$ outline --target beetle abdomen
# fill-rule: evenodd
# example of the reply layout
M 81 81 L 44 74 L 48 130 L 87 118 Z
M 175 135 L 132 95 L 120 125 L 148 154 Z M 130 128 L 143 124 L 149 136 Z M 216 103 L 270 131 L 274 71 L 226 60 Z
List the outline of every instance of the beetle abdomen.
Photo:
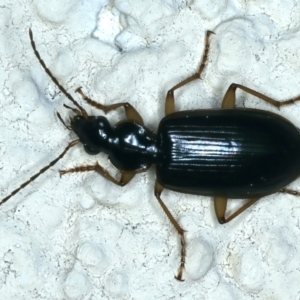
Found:
M 168 188 L 182 192 L 215 196 L 224 196 L 232 198 L 246 197 L 246 198 L 262 196 L 280 190 L 300 175 L 300 134 L 297 128 L 287 120 L 280 116 L 266 111 L 250 109 L 224 109 L 220 110 L 203 110 L 175 113 L 167 116 L 161 121 L 158 131 L 158 145 L 163 154 L 163 158 L 157 166 L 157 177 L 160 183 Z

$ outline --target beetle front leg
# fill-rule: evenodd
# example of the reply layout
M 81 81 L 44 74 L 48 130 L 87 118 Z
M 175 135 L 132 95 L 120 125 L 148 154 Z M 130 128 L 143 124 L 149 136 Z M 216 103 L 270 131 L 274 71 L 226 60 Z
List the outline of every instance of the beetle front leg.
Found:
M 278 108 L 278 109 L 282 106 L 283 106 L 295 103 L 295 102 L 300 101 L 300 96 L 283 101 L 278 101 L 268 97 L 260 93 L 242 85 L 238 84 L 232 83 L 229 87 L 223 99 L 222 106 L 222 108 L 234 108 L 236 103 L 236 97 L 235 93 L 237 88 L 238 88 L 274 106 Z
M 120 186 L 124 186 L 129 183 L 130 180 L 135 176 L 136 172 L 132 171 L 120 171 L 122 177 L 118 180 L 109 174 L 109 172 L 102 167 L 97 163 L 96 165 L 82 166 L 77 167 L 59 171 L 60 175 L 61 176 L 67 174 L 65 173 L 84 172 L 91 171 L 95 171 L 103 177 L 108 180 L 115 184 Z
M 209 48 L 209 38 L 211 34 L 215 33 L 211 31 L 207 31 L 205 41 L 205 47 L 204 52 L 201 63 L 199 69 L 196 74 L 193 75 L 184 80 L 169 90 L 166 97 L 165 110 L 165 115 L 167 115 L 175 112 L 175 104 L 174 91 L 179 88 L 183 86 L 196 79 L 200 79 L 203 71 L 205 67 L 208 56 Z
M 155 186 L 155 196 L 169 219 L 177 231 L 181 238 L 181 260 L 178 275 L 174 278 L 180 281 L 185 281 L 182 279 L 182 275 L 185 267 L 186 247 L 185 237 L 184 234 L 185 230 L 182 229 L 169 210 L 160 197 L 161 194 L 164 188 L 161 184 L 160 185 L 156 179 Z
M 236 211 L 229 216 L 230 217 L 225 218 L 226 209 L 227 205 L 228 198 L 224 197 L 214 197 L 214 206 L 216 215 L 219 223 L 222 224 L 226 223 L 230 221 L 236 217 L 261 198 L 255 198 L 249 199 L 247 203 L 246 203 Z
M 93 100 L 87 96 L 82 92 L 81 87 L 79 87 L 74 91 L 79 93 L 86 102 L 93 107 L 94 107 L 105 112 L 105 114 L 120 107 L 122 107 L 125 109 L 126 119 L 135 121 L 137 123 L 141 125 L 145 125 L 142 118 L 135 108 L 130 104 L 126 102 L 122 102 L 110 105 L 103 105 Z

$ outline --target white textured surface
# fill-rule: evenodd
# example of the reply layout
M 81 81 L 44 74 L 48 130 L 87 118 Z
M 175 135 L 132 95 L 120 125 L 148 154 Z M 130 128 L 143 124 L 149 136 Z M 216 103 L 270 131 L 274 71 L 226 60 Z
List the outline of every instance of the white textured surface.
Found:
M 38 50 L 48 66 L 63 85 L 72 93 L 79 85 L 91 97 L 105 104 L 127 101 L 135 106 L 151 129 L 155 131 L 159 121 L 163 116 L 164 98 L 168 89 L 195 71 L 199 65 L 204 45 L 205 30 L 213 30 L 217 33 L 212 38 L 208 67 L 203 76 L 203 80 L 192 83 L 176 93 L 176 109 L 211 108 L 220 107 L 221 100 L 230 82 L 240 83 L 282 101 L 300 94 L 300 52 L 300 1 L 189 0 L 141 1 L 68 1 L 50 0 L 22 1 L 0 0 L 0 86 L 0 149 L 1 199 L 58 155 L 72 138 L 55 116 L 56 109 L 67 121 L 69 112 L 61 105 L 68 102 L 46 75 L 34 55 L 29 41 L 28 28 L 32 28 Z M 0 299 L 266 299 L 299 299 L 300 257 L 300 198 L 278 194 L 267 197 L 229 224 L 222 226 L 218 224 L 214 215 L 212 202 L 209 198 L 164 191 L 163 198 L 182 226 L 187 230 L 188 255 L 184 284 L 173 279 L 179 264 L 179 239 L 153 196 L 154 169 L 137 176 L 124 188 L 116 187 L 95 174 L 77 174 L 59 178 L 58 169 L 89 163 L 96 159 L 85 154 L 79 145 L 69 152 L 62 161 L 0 208 Z M 282 108 L 280 113 L 300 127 L 300 104 Z M 241 92 L 238 104 L 275 111 L 275 109 Z M 113 112 L 108 117 L 114 123 L 124 116 L 122 112 Z M 112 171 L 104 155 L 97 160 Z M 299 180 L 291 185 L 300 191 Z M 102 114 L 87 107 L 89 113 Z

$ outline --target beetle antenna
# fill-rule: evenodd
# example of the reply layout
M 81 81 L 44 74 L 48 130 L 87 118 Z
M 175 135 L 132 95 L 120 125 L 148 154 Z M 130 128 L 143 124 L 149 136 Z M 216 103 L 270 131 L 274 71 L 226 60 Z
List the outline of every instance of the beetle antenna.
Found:
M 36 47 L 35 43 L 33 39 L 33 34 L 31 28 L 29 28 L 29 34 L 31 42 L 32 47 L 37 58 L 40 63 L 45 71 L 49 76 L 54 83 L 60 90 L 63 94 L 64 93 L 67 98 L 76 106 L 80 109 L 81 113 L 81 115 L 85 117 L 86 119 L 88 116 L 88 114 L 86 112 L 65 89 L 58 81 L 53 75 L 44 62 L 41 57 Z
M 22 189 L 28 185 L 29 183 L 33 181 L 42 174 L 59 161 L 65 155 L 68 150 L 79 142 L 79 139 L 76 139 L 69 143 L 62 153 L 55 159 L 48 164 L 48 165 L 43 168 L 37 173 L 34 175 L 28 180 L 21 185 L 16 189 L 9 195 L 0 201 L 0 205 L 4 204 L 4 203 L 17 193 Z
M 57 111 L 56 113 L 58 117 L 61 122 L 67 129 L 72 131 L 72 130 L 71 126 L 66 125 L 66 124 L 59 113 Z
M 80 115 L 81 117 L 82 113 L 80 111 L 65 104 L 63 106 L 73 111 L 76 115 Z

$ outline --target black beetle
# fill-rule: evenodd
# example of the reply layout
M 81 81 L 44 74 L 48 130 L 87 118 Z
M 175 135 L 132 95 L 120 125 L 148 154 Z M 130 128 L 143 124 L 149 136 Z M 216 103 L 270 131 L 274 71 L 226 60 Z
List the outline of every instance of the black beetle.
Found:
M 300 97 L 285 101 L 279 102 L 239 84 L 231 84 L 223 98 L 222 109 L 175 112 L 174 91 L 195 79 L 199 79 L 205 66 L 209 49 L 209 37 L 213 32 L 207 31 L 204 55 L 198 72 L 170 89 L 167 94 L 165 108 L 166 116 L 161 120 L 156 135 L 146 128 L 140 115 L 129 103 L 119 103 L 108 106 L 102 105 L 84 95 L 80 88 L 76 90 L 88 104 L 107 113 L 120 107 L 125 109 L 126 119 L 112 127 L 105 116 L 90 116 L 59 83 L 46 66 L 36 49 L 31 30 L 29 30 L 32 48 L 39 61 L 52 80 L 77 108 L 63 105 L 74 112 L 75 116 L 71 118 L 71 123 L 68 127 L 58 114 L 59 118 L 67 128 L 73 131 L 80 138 L 71 142 L 59 156 L 0 202 L 2 204 L 61 159 L 70 148 L 81 141 L 87 154 L 95 155 L 102 152 L 107 154 L 111 162 L 120 172 L 120 179 L 116 179 L 98 164 L 59 171 L 61 175 L 74 172 L 95 171 L 110 181 L 120 186 L 124 186 L 138 173 L 146 171 L 152 163 L 156 165 L 155 195 L 163 209 L 181 237 L 181 261 L 178 274 L 175 278 L 181 280 L 185 265 L 186 247 L 184 231 L 160 198 L 163 189 L 167 188 L 178 192 L 210 196 L 214 197 L 215 210 L 218 221 L 222 224 L 230 221 L 262 197 L 279 191 L 296 195 L 300 193 L 284 188 L 300 175 L 300 132 L 292 123 L 277 114 L 257 109 L 235 108 L 235 90 L 239 88 L 277 107 L 300 101 Z M 228 198 L 245 198 L 249 201 L 226 218 L 225 213 Z

